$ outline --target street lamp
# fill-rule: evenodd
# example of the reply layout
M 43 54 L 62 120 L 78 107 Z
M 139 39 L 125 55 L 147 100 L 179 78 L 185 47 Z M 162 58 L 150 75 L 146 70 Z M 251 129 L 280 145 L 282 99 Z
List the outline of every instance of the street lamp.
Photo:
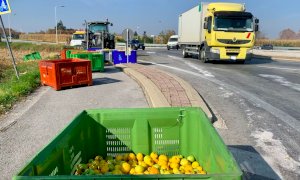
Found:
M 11 25 L 10 18 L 11 14 L 9 14 L 8 17 L 8 27 L 9 25 L 8 29 L 9 33 L 9 38 L 8 39 L 10 43 L 12 38 L 11 31 Z M 15 16 L 16 14 L 17 13 L 12 14 Z
M 55 8 L 55 20 L 56 34 L 56 42 L 58 45 L 58 41 L 57 28 L 57 18 L 56 11 L 57 7 L 66 7 L 64 6 L 55 6 L 54 10 Z

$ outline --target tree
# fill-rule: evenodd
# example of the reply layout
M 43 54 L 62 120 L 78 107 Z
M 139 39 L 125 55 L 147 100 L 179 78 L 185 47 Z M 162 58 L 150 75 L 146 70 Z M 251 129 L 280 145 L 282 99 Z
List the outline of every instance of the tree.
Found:
M 279 35 L 280 37 L 280 39 L 284 39 L 288 40 L 295 39 L 297 38 L 297 34 L 292 30 L 288 28 L 289 29 L 285 29 L 281 31 Z
M 175 35 L 175 31 L 173 30 L 164 30 L 166 31 L 162 31 L 159 35 L 162 39 L 162 43 L 166 44 L 168 41 L 170 37 L 170 36 Z
M 62 20 L 60 20 L 57 24 L 57 29 L 60 30 L 66 30 L 66 28 L 63 24 Z
M 137 31 L 135 31 L 134 34 L 135 37 L 139 36 L 138 35 Z

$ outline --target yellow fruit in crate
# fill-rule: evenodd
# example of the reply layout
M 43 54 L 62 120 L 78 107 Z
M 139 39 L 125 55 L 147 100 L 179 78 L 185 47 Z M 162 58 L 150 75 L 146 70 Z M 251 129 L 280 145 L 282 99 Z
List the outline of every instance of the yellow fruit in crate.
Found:
M 122 161 L 123 160 L 123 156 L 121 155 L 117 155 L 115 158 L 116 161 Z
M 131 170 L 131 167 L 129 163 L 125 162 L 123 163 L 122 163 L 121 167 L 121 171 L 126 174 L 130 172 L 129 171 Z
M 118 165 L 115 165 L 114 169 L 117 170 L 121 170 L 121 165 L 117 164 Z
M 148 175 L 149 174 L 150 174 L 148 170 L 147 170 L 143 172 L 145 173 L 144 174 Z
M 160 161 L 168 161 L 168 157 L 165 155 L 160 155 L 158 159 Z
M 138 164 L 135 168 L 135 172 L 139 174 L 144 172 L 144 168 L 145 169 L 143 166 L 139 165 Z
M 143 157 L 144 157 L 142 153 L 138 153 L 136 156 L 137 160 L 139 161 L 143 161 Z
M 173 163 L 178 163 L 176 164 L 180 163 L 180 158 L 177 156 L 173 156 L 170 161 Z
M 167 165 L 162 165 L 161 164 L 160 169 L 165 170 L 169 170 L 169 166 Z
M 158 154 L 155 152 L 151 152 L 150 157 L 151 157 L 153 161 L 158 158 Z
M 195 168 L 199 167 L 200 166 L 198 162 L 196 161 L 195 160 L 192 164 L 192 167 Z
M 95 157 L 95 160 L 99 161 L 103 160 L 103 157 L 98 155 L 98 156 Z
M 128 160 L 136 160 L 136 157 L 134 153 L 129 153 L 128 158 Z
M 184 166 L 184 170 L 186 174 L 189 173 L 189 174 L 194 173 L 192 165 L 187 164 L 189 165 Z
M 191 163 L 186 159 L 184 157 L 182 160 L 181 158 L 180 165 L 185 166 Z
M 207 173 L 203 170 L 201 171 L 199 171 L 198 174 L 205 174 Z
M 142 167 L 146 168 L 149 166 L 143 161 L 139 161 L 138 164 L 139 165 L 144 166 Z
M 131 168 L 131 171 L 130 169 L 129 174 L 133 175 L 137 172 L 135 172 L 135 168 Z
M 179 164 L 177 163 L 173 163 L 173 162 L 170 164 L 170 168 L 174 169 L 175 168 L 179 169 L 177 168 L 179 168 Z
M 192 155 L 191 155 L 186 158 L 186 159 L 191 162 L 194 162 L 195 161 L 195 157 Z
M 123 159 L 124 161 L 128 161 L 128 157 L 129 155 L 130 154 L 127 153 L 123 154 Z
M 181 174 L 181 173 L 178 168 L 174 168 L 173 171 L 174 174 Z
M 103 165 L 105 166 L 101 166 L 100 169 L 101 173 L 103 173 L 103 174 L 109 171 L 109 166 L 107 165 Z
M 149 174 L 159 174 L 159 170 L 155 167 L 150 167 L 148 168 Z
M 117 169 L 116 168 L 113 172 L 112 170 L 112 174 L 116 175 L 120 175 L 123 174 L 121 170 Z
M 199 172 L 203 170 L 204 169 L 200 166 L 196 167 L 196 168 L 198 171 Z
M 167 167 L 168 163 L 167 161 L 158 161 L 157 164 L 161 166 L 166 165 Z

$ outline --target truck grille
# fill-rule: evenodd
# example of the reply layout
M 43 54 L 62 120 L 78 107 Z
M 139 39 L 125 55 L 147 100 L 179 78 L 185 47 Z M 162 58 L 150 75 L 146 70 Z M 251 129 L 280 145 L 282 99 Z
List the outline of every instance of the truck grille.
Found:
M 216 39 L 220 42 L 226 44 L 246 44 L 250 42 L 252 40 L 238 40 L 234 41 L 231 39 Z

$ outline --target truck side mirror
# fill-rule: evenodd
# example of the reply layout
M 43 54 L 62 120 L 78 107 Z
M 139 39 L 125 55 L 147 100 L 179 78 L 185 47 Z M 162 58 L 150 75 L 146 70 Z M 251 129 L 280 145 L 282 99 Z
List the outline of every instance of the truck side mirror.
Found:
M 256 24 L 255 26 L 255 30 L 256 32 L 259 31 L 259 25 Z
M 259 19 L 255 19 L 255 23 L 258 24 L 259 23 Z
M 203 28 L 206 29 L 208 29 L 208 26 L 207 22 L 204 22 Z

